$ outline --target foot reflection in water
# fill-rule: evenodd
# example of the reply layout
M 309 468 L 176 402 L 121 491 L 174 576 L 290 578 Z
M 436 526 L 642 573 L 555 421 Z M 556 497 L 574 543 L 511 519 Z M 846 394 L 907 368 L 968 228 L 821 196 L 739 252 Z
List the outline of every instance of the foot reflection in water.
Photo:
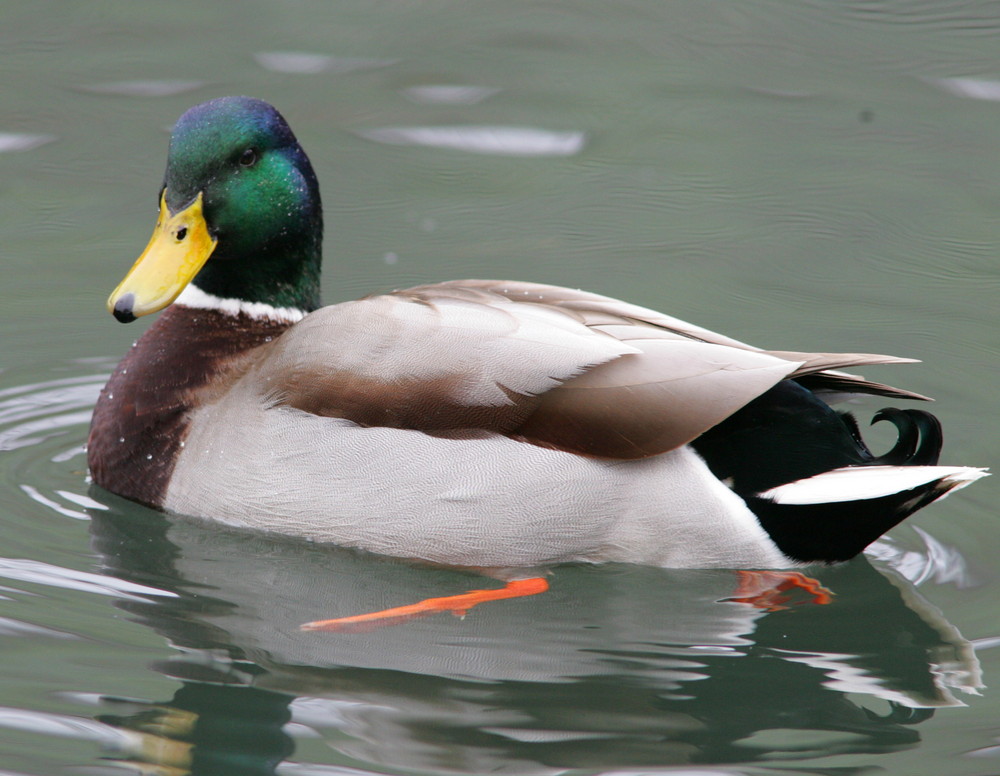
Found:
M 771 612 L 731 600 L 739 580 L 729 571 L 675 571 L 621 566 L 557 568 L 547 595 L 492 604 L 459 619 L 444 615 L 368 633 L 303 633 L 297 626 L 321 613 L 337 615 L 391 606 L 469 584 L 469 575 L 171 520 L 100 495 L 111 509 L 93 514 L 94 547 L 101 553 L 107 574 L 174 592 L 179 597 L 117 603 L 179 650 L 176 657 L 155 668 L 183 683 L 172 700 L 143 704 L 106 699 L 102 720 L 134 734 L 135 747 L 117 758 L 171 769 L 170 774 L 270 774 L 283 765 L 318 774 L 346 764 L 360 772 L 489 772 L 544 774 L 686 764 L 755 764 L 756 769 L 835 754 L 858 754 L 870 766 L 872 755 L 920 745 L 917 724 L 980 687 L 978 666 L 968 642 L 902 578 L 862 559 L 811 574 L 836 595 L 827 606 L 804 602 Z

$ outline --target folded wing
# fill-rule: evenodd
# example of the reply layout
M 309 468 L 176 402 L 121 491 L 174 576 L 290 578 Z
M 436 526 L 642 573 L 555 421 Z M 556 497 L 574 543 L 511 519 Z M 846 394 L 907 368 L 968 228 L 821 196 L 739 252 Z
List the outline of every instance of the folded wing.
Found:
M 268 402 L 320 415 L 345 418 L 362 425 L 409 428 L 442 435 L 493 432 L 541 445 L 593 456 L 629 459 L 655 455 L 686 444 L 785 378 L 800 378 L 816 389 L 916 397 L 903 391 L 832 370 L 866 364 L 903 362 L 907 360 L 868 354 L 822 354 L 766 351 L 653 311 L 594 294 L 538 284 L 491 281 L 460 281 L 429 285 L 323 308 L 313 313 L 278 339 L 257 368 L 269 389 Z

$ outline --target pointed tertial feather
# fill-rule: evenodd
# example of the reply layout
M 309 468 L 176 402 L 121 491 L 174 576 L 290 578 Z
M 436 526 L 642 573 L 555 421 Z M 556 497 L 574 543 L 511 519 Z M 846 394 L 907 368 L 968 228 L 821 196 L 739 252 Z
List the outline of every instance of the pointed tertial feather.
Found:
M 936 482 L 943 491 L 956 490 L 990 474 L 986 469 L 971 467 L 933 466 L 860 466 L 841 468 L 773 488 L 759 495 L 778 504 L 799 505 L 846 502 L 876 499 L 929 485 Z
M 612 298 L 579 290 L 518 281 L 462 280 L 420 287 L 401 292 L 424 298 L 435 298 L 441 295 L 478 295 L 478 300 L 487 302 L 501 297 L 509 301 L 549 306 L 577 315 L 581 322 L 626 342 L 637 339 L 682 337 L 754 352 L 765 352 L 782 360 L 802 362 L 793 376 L 808 387 L 829 394 L 839 394 L 838 399 L 858 394 L 868 394 L 915 400 L 931 400 L 923 395 L 835 370 L 857 366 L 918 363 L 918 360 L 881 354 L 857 353 L 815 353 L 762 349 L 660 312 Z
M 795 377 L 800 384 L 819 395 L 826 403 L 833 404 L 860 394 L 924 401 L 934 401 L 931 397 L 878 382 L 867 380 L 860 376 L 837 371 L 823 371 Z
M 641 354 L 625 356 L 590 370 L 544 395 L 537 410 L 516 433 L 532 441 L 592 455 L 627 458 L 651 456 L 686 444 L 788 376 L 799 365 L 752 351 L 739 350 L 692 340 L 651 340 L 629 342 L 642 348 Z
M 838 353 L 767 350 L 768 353 L 776 357 L 794 361 L 801 361 L 802 365 L 795 371 L 794 376 L 809 374 L 821 371 L 836 370 L 848 367 L 871 365 L 900 364 L 920 363 L 918 359 L 899 357 L 881 354 L 859 353 Z
M 861 376 L 840 371 L 843 367 L 858 367 L 870 365 L 904 364 L 919 363 L 918 359 L 905 358 L 879 354 L 857 353 L 807 353 L 792 351 L 767 350 L 772 355 L 790 360 L 800 360 L 804 363 L 792 376 L 811 390 L 824 394 L 823 399 L 831 403 L 858 394 L 878 395 L 895 398 L 930 401 L 930 397 L 877 382 L 867 380 Z

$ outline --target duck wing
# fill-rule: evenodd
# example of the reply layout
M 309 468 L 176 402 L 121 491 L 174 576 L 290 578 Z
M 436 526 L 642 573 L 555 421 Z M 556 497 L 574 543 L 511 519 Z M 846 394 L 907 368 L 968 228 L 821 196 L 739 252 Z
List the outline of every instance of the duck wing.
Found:
M 808 354 L 768 352 L 662 314 L 599 295 L 539 284 L 472 280 L 428 285 L 321 308 L 282 335 L 256 369 L 258 384 L 265 386 L 267 402 L 323 416 L 345 418 L 361 425 L 408 428 L 445 436 L 492 432 L 557 449 L 606 458 L 632 459 L 655 455 L 686 444 L 782 380 L 799 375 L 824 375 L 828 367 L 899 361 L 891 357 L 862 354 Z

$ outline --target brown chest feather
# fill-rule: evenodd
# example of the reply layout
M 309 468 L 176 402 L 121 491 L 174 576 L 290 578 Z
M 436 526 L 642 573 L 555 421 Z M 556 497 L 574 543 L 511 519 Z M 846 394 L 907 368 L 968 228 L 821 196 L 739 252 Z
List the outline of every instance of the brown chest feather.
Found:
M 200 393 L 211 388 L 212 383 L 239 362 L 242 354 L 281 334 L 288 324 L 255 319 L 245 315 L 234 316 L 215 311 L 174 306 L 165 311 L 123 358 L 103 389 L 94 410 L 88 442 L 88 463 L 94 482 L 109 491 L 153 507 L 160 507 L 187 430 L 188 416 Z

